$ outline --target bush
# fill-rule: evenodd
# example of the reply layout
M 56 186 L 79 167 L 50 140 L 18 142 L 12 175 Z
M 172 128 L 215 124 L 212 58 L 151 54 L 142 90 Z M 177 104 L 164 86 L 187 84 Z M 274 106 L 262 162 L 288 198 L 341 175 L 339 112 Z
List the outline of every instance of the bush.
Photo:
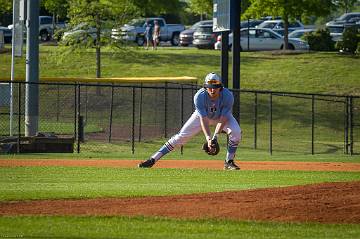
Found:
M 336 44 L 336 48 L 344 52 L 350 53 L 354 54 L 357 50 L 360 40 L 360 35 L 357 27 L 348 27 L 350 28 L 346 28 L 343 34 L 342 41 L 340 41 Z
M 358 42 L 357 49 L 357 53 L 360 54 L 360 42 Z
M 304 34 L 304 38 L 308 43 L 310 47 L 310 50 L 319 51 L 331 51 L 335 50 L 334 46 L 335 44 L 330 35 L 330 33 L 328 29 L 320 29 L 316 31 Z

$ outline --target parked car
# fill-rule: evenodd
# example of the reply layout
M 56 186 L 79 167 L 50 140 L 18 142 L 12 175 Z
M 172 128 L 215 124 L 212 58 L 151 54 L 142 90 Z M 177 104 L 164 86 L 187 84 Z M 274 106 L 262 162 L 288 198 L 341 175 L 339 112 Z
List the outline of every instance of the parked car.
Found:
M 310 28 L 308 29 L 304 29 L 296 30 L 292 32 L 288 35 L 288 38 L 297 39 L 302 39 L 302 37 L 303 37 L 305 33 L 309 33 L 314 32 L 317 30 L 315 29 Z
M 8 27 L 0 26 L 0 31 L 2 31 L 3 32 L 4 40 L 5 43 L 11 43 L 12 39 L 12 29 L 11 31 Z
M 181 46 L 187 46 L 191 44 L 192 44 L 193 40 L 193 35 L 196 29 L 201 26 L 206 25 L 211 25 L 213 24 L 213 20 L 203 20 L 205 21 L 201 21 L 197 22 L 188 29 L 185 30 L 180 33 L 180 39 L 179 37 L 180 42 L 179 42 Z
M 342 39 L 342 35 L 345 29 L 345 28 L 355 26 L 360 26 L 360 12 L 353 12 L 351 13 L 346 13 L 334 20 L 327 23 L 326 22 L 326 27 L 329 31 L 331 36 L 334 41 L 339 41 Z
M 66 44 L 68 44 L 72 42 L 79 42 L 83 41 L 89 37 L 92 38 L 93 42 L 96 38 L 96 28 L 93 26 L 91 26 L 86 23 L 81 23 L 70 29 L 67 31 L 63 32 L 62 41 Z
M 285 34 L 284 33 L 284 24 L 283 20 L 268 20 L 263 22 L 256 27 L 261 28 L 266 28 L 271 29 L 277 33 L 281 35 Z M 304 25 L 300 22 L 296 20 L 295 22 L 289 22 L 288 29 L 288 31 L 289 33 L 296 30 L 303 29 L 304 29 Z
M 344 32 L 346 28 L 353 27 L 358 27 L 356 28 L 360 29 L 360 22 L 359 22 L 355 24 L 336 25 L 331 25 L 326 27 L 329 31 L 333 41 L 337 42 L 342 40 L 343 32 Z
M 349 13 L 346 13 L 332 21 L 326 23 L 326 27 L 334 26 L 335 25 L 339 25 L 341 26 L 345 24 L 356 24 L 359 20 L 360 22 L 360 12 L 353 12 Z
M 248 42 L 249 44 L 249 50 L 278 50 L 284 48 L 284 40 L 283 36 L 282 36 L 270 29 L 262 28 L 252 28 L 248 29 L 241 29 L 240 46 L 240 50 L 248 50 Z M 289 38 L 288 48 L 292 50 L 308 50 L 309 46 L 307 42 L 297 39 Z M 215 44 L 215 49 L 221 49 L 221 36 L 219 36 L 217 41 Z M 233 36 L 232 32 L 229 36 L 229 47 L 231 48 L 233 41 Z
M 96 40 L 96 31 L 97 31 L 94 25 L 90 25 L 87 23 L 80 23 L 71 29 L 67 31 L 64 32 L 61 39 L 63 43 L 68 44 L 74 43 L 75 42 L 77 43 L 90 40 L 93 42 L 97 41 Z M 105 28 L 101 30 L 101 36 L 106 36 L 106 35 L 110 36 L 110 30 Z
M 212 24 L 210 25 L 204 25 L 197 28 L 193 35 L 194 40 L 193 41 L 193 45 L 200 49 L 207 48 L 214 48 L 214 43 L 216 42 L 217 36 L 221 33 L 213 32 L 213 26 Z
M 185 29 L 184 25 L 178 24 L 167 24 L 164 18 L 143 18 L 141 19 L 134 19 L 128 23 L 118 29 L 112 29 L 111 37 L 116 40 L 120 40 L 131 41 L 135 42 L 140 46 L 144 45 L 145 40 L 144 36 L 145 28 L 145 21 L 148 21 L 152 25 L 154 25 L 154 21 L 157 20 L 160 26 L 160 41 L 166 42 L 170 40 L 172 45 L 177 46 L 179 43 L 179 37 L 180 33 Z
M 248 21 L 249 20 L 241 21 L 240 26 L 242 28 L 250 28 L 255 27 L 262 23 L 263 21 L 264 23 L 264 20 L 256 19 L 251 19 Z
M 65 28 L 66 26 L 64 22 L 60 22 L 55 24 L 55 28 L 54 30 L 53 19 L 51 16 L 39 16 L 39 39 L 42 41 L 49 41 L 52 37 L 54 33 L 55 30 L 61 28 Z M 13 26 L 12 24 L 7 27 L 11 30 L 12 30 Z M 26 32 L 23 33 L 26 34 Z

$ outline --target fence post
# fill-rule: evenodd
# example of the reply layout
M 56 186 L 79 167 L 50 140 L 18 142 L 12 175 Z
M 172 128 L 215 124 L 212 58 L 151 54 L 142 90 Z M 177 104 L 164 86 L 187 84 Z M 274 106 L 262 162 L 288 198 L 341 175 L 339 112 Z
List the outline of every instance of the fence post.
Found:
M 135 88 L 133 85 L 132 90 L 132 140 L 131 138 L 132 146 L 132 154 L 134 154 L 135 146 Z
M 312 95 L 312 118 L 311 125 L 312 123 L 311 136 L 311 154 L 314 155 L 314 131 L 315 127 L 314 129 L 315 119 L 315 95 Z
M 22 98 L 21 91 L 21 84 L 19 81 L 18 86 L 18 129 L 17 146 L 17 153 L 20 153 L 20 145 L 21 129 L 21 96 Z
M 109 135 L 108 142 L 111 143 L 112 131 L 112 127 L 113 111 L 113 106 L 114 90 L 114 86 L 112 83 L 111 88 L 111 96 L 110 111 L 109 127 Z
M 194 93 L 194 86 L 192 83 L 191 88 L 191 92 L 192 98 L 190 99 L 193 99 L 195 94 Z M 194 108 L 194 103 L 192 103 L 192 113 L 194 111 L 195 107 Z
M 77 139 L 77 84 L 78 83 L 74 84 L 74 139 Z
M 78 127 L 81 127 L 79 126 L 80 116 L 80 93 L 81 87 L 80 89 L 80 84 L 77 84 L 77 103 L 75 109 L 76 107 L 76 115 L 78 123 Z M 80 153 L 80 139 L 79 135 L 80 133 L 78 130 L 77 141 L 77 153 Z
M 354 127 L 353 122 L 353 98 L 354 97 L 350 96 L 350 103 L 349 101 L 350 109 L 350 155 L 353 155 L 353 125 Z
M 86 84 L 85 89 L 85 122 L 87 122 L 88 118 L 88 87 Z
M 57 122 L 59 122 L 60 108 L 60 86 L 58 83 L 57 88 L 57 112 L 56 116 Z
M 273 104 L 272 100 L 273 102 L 272 96 L 273 98 L 272 92 L 270 93 L 269 106 L 270 110 L 269 129 L 269 151 L 272 156 L 272 149 L 273 151 L 272 146 L 273 148 L 272 143 L 272 123 L 273 125 L 272 118 L 273 108 Z
M 141 82 L 140 87 L 140 95 L 139 110 L 139 129 L 138 142 L 141 142 L 142 124 L 142 104 L 143 98 L 142 100 L 143 96 L 143 85 Z
M 164 100 L 165 100 L 164 105 L 165 109 L 163 110 L 165 110 L 164 117 L 164 135 L 166 139 L 167 137 L 167 107 L 168 109 L 167 105 L 168 91 L 167 87 L 168 89 L 168 84 L 166 81 L 165 85 Z
M 344 108 L 344 154 L 348 154 L 349 152 L 348 146 L 349 144 L 348 140 L 349 134 L 348 135 L 349 131 L 349 97 L 345 97 Z
M 257 110 L 258 102 L 258 97 L 257 92 L 255 92 L 254 107 L 254 149 L 257 149 L 257 122 L 258 114 Z
M 184 123 L 184 111 L 183 113 L 184 109 L 184 99 L 183 101 L 184 95 L 184 89 L 182 83 L 181 86 L 181 126 L 180 126 L 181 128 Z M 183 154 L 183 144 L 181 147 L 181 154 Z
M 84 130 L 84 117 L 81 115 L 79 115 L 78 120 L 78 152 L 80 152 L 80 142 L 84 142 L 85 139 L 84 134 L 85 133 Z

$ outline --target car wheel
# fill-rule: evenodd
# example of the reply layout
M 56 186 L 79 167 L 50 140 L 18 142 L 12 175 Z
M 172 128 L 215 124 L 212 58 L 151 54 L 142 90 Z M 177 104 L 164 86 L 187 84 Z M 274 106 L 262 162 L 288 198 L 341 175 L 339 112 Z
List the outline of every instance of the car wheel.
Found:
M 144 37 L 141 36 L 137 36 L 136 41 L 137 45 L 139 46 L 143 46 L 145 42 L 145 41 Z
M 45 30 L 44 30 L 40 32 L 40 40 L 44 42 L 49 40 L 49 35 L 47 31 Z
M 179 33 L 174 33 L 171 40 L 171 44 L 174 46 L 178 46 L 179 44 Z
M 288 44 L 288 50 L 294 50 L 295 48 L 292 44 Z M 284 45 L 281 45 L 280 49 L 283 50 L 284 49 Z

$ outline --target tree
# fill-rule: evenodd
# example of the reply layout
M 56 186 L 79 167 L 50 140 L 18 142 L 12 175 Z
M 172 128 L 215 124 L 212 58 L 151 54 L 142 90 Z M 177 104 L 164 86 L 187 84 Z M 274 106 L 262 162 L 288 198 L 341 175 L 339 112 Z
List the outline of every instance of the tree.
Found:
M 139 9 L 141 10 L 141 15 L 145 17 L 151 16 L 155 16 L 165 14 L 172 13 L 176 13 L 180 10 L 181 5 L 179 0 L 133 0 L 134 5 Z
M 54 19 L 54 21 L 56 17 L 61 17 L 63 18 L 67 16 L 69 6 L 68 1 L 69 0 L 42 0 L 41 3 L 44 8 L 53 14 Z
M 267 15 L 274 16 L 281 16 L 284 22 L 284 49 L 288 49 L 288 26 L 290 21 L 303 17 L 312 15 L 319 16 L 324 16 L 330 13 L 334 6 L 332 0 L 251 0 L 251 6 L 247 10 L 245 14 L 249 17 L 259 17 Z
M 201 19 L 203 19 L 202 17 L 203 15 L 208 16 L 212 16 L 213 12 L 213 0 L 190 0 L 189 3 L 190 9 L 192 12 L 201 16 Z
M 4 20 L 3 18 L 5 14 L 11 14 L 12 12 L 12 2 L 14 1 L 4 0 L 0 0 L 0 25 L 4 24 L 3 23 L 2 21 Z
M 12 5 L 13 1 L 5 0 L 0 0 L 0 16 L 1 16 L 5 13 L 11 13 L 12 11 Z
M 333 0 L 334 5 L 341 9 L 346 13 L 350 11 L 353 7 L 356 2 L 358 2 L 358 0 Z
M 74 26 L 83 23 L 87 24 L 96 28 L 96 37 L 95 41 L 96 55 L 96 77 L 99 78 L 101 77 L 101 48 L 102 42 L 106 41 L 110 36 L 104 36 L 102 33 L 105 27 L 111 29 L 112 25 L 124 23 L 138 14 L 138 10 L 131 0 L 69 0 L 69 11 L 68 16 L 70 19 L 70 23 Z M 89 41 L 79 42 L 79 46 L 80 45 L 85 42 L 85 46 L 88 47 L 93 46 L 92 39 L 88 38 Z M 75 44 L 76 47 L 78 44 Z

